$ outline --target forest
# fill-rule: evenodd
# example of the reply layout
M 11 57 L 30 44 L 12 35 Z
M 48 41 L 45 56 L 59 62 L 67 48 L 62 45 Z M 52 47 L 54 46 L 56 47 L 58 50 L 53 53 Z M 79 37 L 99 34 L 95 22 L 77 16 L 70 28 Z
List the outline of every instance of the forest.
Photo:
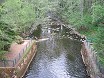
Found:
M 58 14 L 70 24 L 76 28 L 79 33 L 80 31 L 80 33 L 85 35 L 86 37 L 87 35 L 87 41 L 91 42 L 92 44 L 93 42 L 93 46 L 96 52 L 100 63 L 103 64 L 104 64 L 104 32 L 103 34 L 104 30 L 104 0 L 76 0 L 78 1 L 74 0 L 60 0 L 59 4 L 59 8 L 57 9 Z
M 10 45 L 13 41 L 17 41 L 22 39 L 22 38 L 21 34 L 25 32 L 29 29 L 30 29 L 32 24 L 40 21 L 39 20 L 39 19 L 44 20 L 45 16 L 46 18 L 46 13 L 49 11 L 53 11 L 57 13 L 57 15 L 61 17 L 62 20 L 71 25 L 79 32 L 87 37 L 87 41 L 93 43 L 93 46 L 96 52 L 99 59 L 99 62 L 102 64 L 104 64 L 104 0 L 5 0 L 2 2 L 1 0 L 0 7 L 0 58 L 3 58 L 3 56 L 7 51 L 8 53 L 8 47 L 9 49 Z

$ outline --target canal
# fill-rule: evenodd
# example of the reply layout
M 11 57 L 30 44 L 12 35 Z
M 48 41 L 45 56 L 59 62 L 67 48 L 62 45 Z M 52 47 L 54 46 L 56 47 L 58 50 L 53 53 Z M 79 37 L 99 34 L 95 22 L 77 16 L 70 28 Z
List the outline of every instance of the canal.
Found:
M 38 38 L 50 38 L 47 40 L 38 42 L 37 44 L 38 46 L 37 53 L 32 62 L 27 72 L 24 77 L 25 78 L 88 78 L 85 68 L 85 67 L 82 60 L 80 52 L 81 48 L 81 42 L 80 42 L 76 40 L 71 40 L 70 37 L 68 30 L 69 29 L 59 27 L 57 26 L 53 27 L 55 26 L 50 26 L 46 27 L 39 27 L 39 29 L 32 34 L 36 36 L 36 32 L 40 32 L 40 34 L 38 33 Z

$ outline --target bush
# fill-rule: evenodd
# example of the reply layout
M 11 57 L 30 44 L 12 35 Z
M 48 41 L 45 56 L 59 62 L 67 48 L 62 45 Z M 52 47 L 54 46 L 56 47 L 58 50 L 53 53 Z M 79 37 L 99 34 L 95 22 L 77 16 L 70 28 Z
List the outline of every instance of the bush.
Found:
M 97 3 L 93 4 L 93 6 L 92 6 L 92 21 L 94 25 L 97 25 L 102 22 L 102 20 L 104 20 L 104 5 L 98 4 Z M 104 22 L 104 21 L 103 22 Z
M 21 44 L 24 42 L 22 37 L 18 36 L 16 36 L 16 43 Z

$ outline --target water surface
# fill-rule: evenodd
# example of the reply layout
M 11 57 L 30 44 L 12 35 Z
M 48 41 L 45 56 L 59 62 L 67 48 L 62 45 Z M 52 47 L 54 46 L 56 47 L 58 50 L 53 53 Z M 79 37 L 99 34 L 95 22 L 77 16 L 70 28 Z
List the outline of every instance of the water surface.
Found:
M 84 64 L 83 64 L 80 52 L 81 48 L 81 42 L 76 41 L 74 40 L 70 40 L 69 38 L 68 31 L 64 29 L 62 30 L 60 30 L 62 29 L 57 27 L 54 29 L 55 28 L 42 28 L 41 32 L 40 33 L 40 38 L 48 38 L 50 39 L 39 43 L 38 44 L 38 48 L 37 53 L 32 62 L 24 78 L 88 78 L 86 73 Z M 58 29 L 56 30 L 55 30 L 56 28 Z

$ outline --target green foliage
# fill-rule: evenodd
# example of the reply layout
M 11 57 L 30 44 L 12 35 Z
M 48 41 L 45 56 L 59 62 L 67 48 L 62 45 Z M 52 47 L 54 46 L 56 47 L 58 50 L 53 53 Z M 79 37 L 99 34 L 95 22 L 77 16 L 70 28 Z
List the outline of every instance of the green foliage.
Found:
M 96 41 L 94 43 L 95 50 L 96 50 L 99 58 L 100 64 L 101 62 L 104 66 L 104 24 L 103 27 L 98 27 L 98 30 L 96 36 Z
M 83 26 L 87 28 L 87 29 L 91 27 L 92 25 L 92 18 L 90 14 L 87 14 L 83 15 L 83 16 L 80 22 L 79 26 Z
M 78 29 L 78 31 L 88 36 L 87 37 L 87 38 L 89 41 L 94 43 L 94 47 L 96 50 L 100 59 L 99 59 L 103 64 L 104 62 L 104 58 L 102 58 L 102 56 L 104 57 L 104 5 L 103 1 L 93 1 L 93 4 L 91 1 L 93 0 L 76 0 L 78 1 L 74 0 L 59 0 L 59 7 L 57 8 L 58 10 L 58 14 L 68 22 L 72 25 L 74 25 L 74 27 Z
M 94 3 L 96 4 L 93 4 L 92 9 L 92 19 L 93 17 L 92 22 L 95 23 L 96 25 L 101 22 L 102 22 L 102 21 L 104 18 L 104 4 L 103 6 L 99 4 Z
M 27 22 L 34 21 L 32 20 L 33 18 L 33 14 L 34 16 L 33 11 L 31 14 L 31 10 L 32 12 L 33 10 L 29 8 L 31 8 L 30 4 L 29 7 L 27 3 L 23 3 L 22 1 L 18 0 L 8 0 L 4 2 L 0 7 L 0 56 L 1 56 L 7 52 L 10 45 L 16 38 L 15 36 L 19 34 L 19 32 L 23 30 L 22 28 L 26 28 L 25 25 Z M 23 6 L 26 8 L 22 8 L 22 4 Z
M 67 20 L 65 21 L 67 21 L 71 24 L 75 26 L 79 26 L 78 25 L 81 20 L 81 12 L 79 6 L 80 8 L 80 0 L 75 1 L 77 0 L 61 0 L 60 2 L 59 0 L 59 5 L 58 10 L 59 8 L 58 13 L 58 15 L 59 13 L 61 17 L 65 19 Z
M 34 18 L 41 19 L 45 17 L 47 12 L 50 11 L 56 11 L 56 8 L 58 4 L 58 1 L 56 0 L 30 0 L 30 3 L 34 5 L 35 13 L 36 17 Z
M 99 52 L 104 52 L 104 33 L 103 35 L 104 31 L 104 27 L 99 27 L 98 30 L 98 32 L 96 36 L 97 36 L 97 39 L 95 44 L 96 48 Z
M 99 4 L 94 4 L 93 7 L 93 12 L 92 10 L 93 14 L 92 16 L 93 20 L 93 24 L 97 26 L 98 30 L 97 28 L 96 38 L 95 36 L 96 39 L 94 43 L 94 46 L 98 54 L 99 59 L 100 63 L 104 64 L 104 57 L 103 59 L 104 55 L 104 4 L 103 6 Z
M 50 11 L 54 11 L 66 21 L 75 27 L 82 33 L 82 32 L 87 35 L 89 40 L 92 40 L 93 44 L 94 42 L 94 47 L 97 51 L 100 58 L 100 55 L 102 59 L 101 53 L 103 56 L 104 54 L 104 34 L 104 6 L 103 2 L 100 1 L 102 0 L 97 1 L 92 3 L 92 0 L 6 0 L 5 2 L 0 5 L 0 55 L 4 54 L 7 50 L 12 42 L 13 41 L 17 38 L 19 40 L 21 40 L 21 38 L 19 35 L 20 33 L 25 32 L 31 27 L 31 25 L 39 19 L 41 19 L 41 20 L 45 17 L 47 12 Z
M 10 44 L 15 37 L 14 37 L 16 33 L 15 32 L 12 28 L 12 27 L 7 24 L 6 24 L 2 22 L 0 22 L 0 44 L 1 42 L 0 46 L 1 44 L 0 50 L 4 50 L 2 49 L 7 50 L 9 49 L 7 48 L 9 44 Z
M 31 25 L 39 19 L 43 20 L 42 19 L 46 16 L 44 15 L 48 12 L 47 11 L 51 10 L 55 10 L 57 3 L 54 5 L 53 6 L 54 2 L 53 1 L 43 0 L 5 0 L 5 2 L 3 2 L 0 6 L 0 56 L 1 56 L 7 52 L 10 45 L 13 41 L 18 41 L 16 42 L 21 43 L 22 39 L 20 36 L 21 33 L 28 31 L 31 27 Z M 55 8 L 52 8 L 53 7 Z
M 18 36 L 16 36 L 16 43 L 21 44 L 24 42 L 22 37 Z
M 34 6 L 32 5 L 25 1 L 25 2 L 20 1 L 22 0 L 7 0 L 3 5 L 3 11 L 4 13 L 1 18 L 3 22 L 4 21 L 6 23 L 11 25 L 15 27 L 14 28 L 17 30 L 15 31 L 20 31 L 20 32 L 24 29 L 25 29 L 27 25 L 25 24 L 30 23 L 34 21 L 35 13 L 34 9 L 32 7 Z
M 36 17 L 36 12 L 37 12 L 35 8 L 36 8 L 35 3 L 33 4 L 29 2 L 24 0 L 25 1 L 21 0 L 6 0 L 5 2 L 1 4 L 0 9 L 0 56 L 1 56 L 7 52 L 10 45 L 13 41 L 14 41 L 16 40 L 14 39 L 21 40 L 21 37 L 17 36 L 22 32 L 27 32 L 24 30 L 27 30 L 31 25 L 29 24 L 31 24 L 35 21 Z M 42 10 L 39 15 L 42 14 L 41 16 L 43 16 L 42 12 L 43 14 Z M 39 7 L 43 8 L 42 6 L 44 5 L 39 5 Z

